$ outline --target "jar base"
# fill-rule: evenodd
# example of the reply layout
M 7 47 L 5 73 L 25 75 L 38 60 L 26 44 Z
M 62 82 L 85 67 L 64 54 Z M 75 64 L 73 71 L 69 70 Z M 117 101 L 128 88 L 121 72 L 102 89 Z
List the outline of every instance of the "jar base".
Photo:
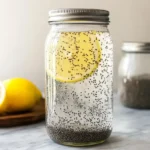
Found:
M 109 130 L 93 131 L 87 131 L 83 130 L 79 131 L 75 131 L 71 129 L 58 128 L 50 126 L 48 126 L 47 129 L 49 135 L 51 139 L 55 142 L 59 144 L 70 146 L 88 146 L 100 144 L 106 141 L 106 139 L 108 139 L 112 131 L 113 130 L 107 129 Z
M 121 100 L 121 104 L 125 107 L 133 109 L 142 110 L 149 110 L 150 108 L 150 106 L 146 105 L 148 106 L 144 106 L 143 104 L 143 106 L 139 104 L 140 105 L 129 104 L 126 102 L 122 102 Z
M 103 143 L 107 140 L 102 140 L 104 141 L 93 142 L 81 143 L 77 143 L 67 142 L 59 143 L 59 144 L 67 146 L 76 147 L 84 147 L 98 145 Z

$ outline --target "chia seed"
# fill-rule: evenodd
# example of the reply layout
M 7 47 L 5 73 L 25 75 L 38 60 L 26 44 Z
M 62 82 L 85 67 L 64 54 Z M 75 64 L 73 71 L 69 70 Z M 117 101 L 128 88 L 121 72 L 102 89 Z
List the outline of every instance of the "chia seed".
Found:
M 57 143 L 59 143 L 60 144 L 69 142 L 77 144 L 78 143 L 82 143 L 95 142 L 104 141 L 110 136 L 111 132 L 111 130 L 110 129 L 101 131 L 76 131 L 69 129 L 62 128 L 58 128 L 50 126 L 48 126 L 47 130 L 49 134 L 51 139 Z
M 142 109 L 150 109 L 150 75 L 143 75 L 139 76 L 131 77 L 130 79 L 126 78 L 122 78 L 121 82 L 120 93 L 119 91 L 120 97 L 120 101 L 121 99 L 122 104 L 128 107 Z
M 47 129 L 50 137 L 56 142 L 62 144 L 66 142 L 77 143 L 97 142 L 104 141 L 110 136 L 112 128 L 112 95 L 113 91 L 112 90 L 113 68 L 113 47 L 109 33 L 105 32 L 101 33 L 102 32 L 97 32 L 97 37 L 100 42 L 101 48 L 101 54 L 102 56 L 97 69 L 93 74 L 84 80 L 74 83 L 65 83 L 57 81 L 50 77 L 46 72 L 46 119 Z

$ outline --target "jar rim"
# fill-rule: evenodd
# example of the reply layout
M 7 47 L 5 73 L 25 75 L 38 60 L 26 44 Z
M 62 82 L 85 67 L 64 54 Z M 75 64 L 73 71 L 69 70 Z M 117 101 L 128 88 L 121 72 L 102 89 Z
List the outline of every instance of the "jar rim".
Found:
M 48 22 L 51 24 L 69 23 L 86 24 L 90 23 L 95 24 L 99 24 L 108 25 L 109 23 L 109 11 L 106 10 L 96 9 L 74 8 L 61 8 L 59 9 L 54 9 L 49 11 L 49 18 Z
M 132 53 L 150 53 L 150 42 L 135 42 L 127 41 L 129 42 L 124 42 L 122 45 L 122 50 L 123 52 Z

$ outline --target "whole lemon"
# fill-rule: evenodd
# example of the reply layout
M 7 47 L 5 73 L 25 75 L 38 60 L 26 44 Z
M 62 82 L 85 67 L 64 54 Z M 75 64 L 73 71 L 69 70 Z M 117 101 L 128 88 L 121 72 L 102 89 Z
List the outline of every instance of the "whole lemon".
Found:
M 8 113 L 14 112 L 27 111 L 32 109 L 36 104 L 38 102 L 42 99 L 42 95 L 40 91 L 33 83 L 26 79 L 22 78 L 12 78 L 14 79 L 10 79 L 3 81 L 4 88 L 5 86 L 6 93 L 4 101 L 5 105 L 5 112 L 10 112 Z

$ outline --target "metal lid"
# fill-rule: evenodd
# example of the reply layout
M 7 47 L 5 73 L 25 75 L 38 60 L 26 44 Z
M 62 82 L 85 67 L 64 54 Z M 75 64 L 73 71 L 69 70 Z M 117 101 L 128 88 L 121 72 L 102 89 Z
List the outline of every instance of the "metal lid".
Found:
M 92 23 L 103 24 L 108 25 L 109 23 L 109 11 L 96 9 L 82 9 L 70 8 L 72 9 L 68 8 L 70 9 L 59 9 L 51 10 L 49 13 L 49 23 L 62 23 L 62 20 L 64 24 L 66 22 L 73 23 L 87 23 L 91 22 Z
M 124 52 L 139 53 L 150 53 L 150 42 L 126 42 L 124 43 L 123 44 L 122 49 Z

